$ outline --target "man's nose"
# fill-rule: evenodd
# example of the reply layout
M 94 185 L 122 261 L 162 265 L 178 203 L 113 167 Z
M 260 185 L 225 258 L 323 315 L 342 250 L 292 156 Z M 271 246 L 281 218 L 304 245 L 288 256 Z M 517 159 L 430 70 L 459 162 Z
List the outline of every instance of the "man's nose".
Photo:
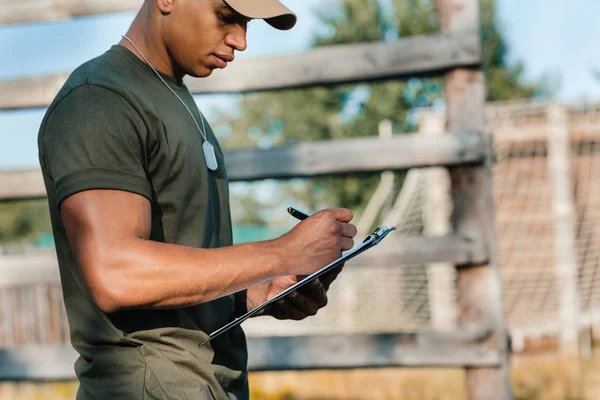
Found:
M 236 25 L 230 33 L 226 36 L 225 41 L 227 45 L 232 47 L 236 50 L 241 51 L 245 50 L 247 46 L 246 35 L 247 31 L 246 26 Z

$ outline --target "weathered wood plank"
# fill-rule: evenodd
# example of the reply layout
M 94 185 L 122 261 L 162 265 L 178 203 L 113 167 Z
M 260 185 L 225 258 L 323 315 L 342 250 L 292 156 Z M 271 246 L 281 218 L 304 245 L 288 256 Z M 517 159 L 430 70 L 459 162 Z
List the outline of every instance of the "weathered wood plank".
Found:
M 400 334 L 311 336 L 248 338 L 249 358 L 249 369 L 255 371 L 327 369 L 386 367 L 424 367 L 428 366 L 445 367 L 452 367 L 468 365 L 487 366 L 494 366 L 499 364 L 498 353 L 479 344 L 459 340 L 455 338 L 445 339 L 441 334 L 431 341 L 427 334 Z
M 189 80 L 192 91 L 206 93 L 241 92 L 336 84 L 377 80 L 419 74 L 439 73 L 452 67 L 478 65 L 481 60 L 481 51 L 478 32 L 469 33 L 424 35 L 401 39 L 395 42 L 380 42 L 331 46 L 317 48 L 301 54 L 249 60 L 232 63 L 227 69 L 215 71 L 212 77 L 205 80 Z
M 398 170 L 439 165 L 452 165 L 481 162 L 484 149 L 480 134 L 470 134 L 448 135 L 449 140 L 416 134 L 396 135 L 392 139 L 368 138 L 358 138 L 308 143 L 302 143 L 297 145 L 266 150 L 249 150 L 233 151 L 226 155 L 228 173 L 232 180 L 250 180 L 272 178 L 306 177 L 357 172 L 380 172 L 386 170 Z
M 11 326 L 13 330 L 14 334 L 14 344 L 17 346 L 25 344 L 24 336 L 23 321 L 24 318 L 22 293 L 23 293 L 22 288 L 13 288 L 12 293 L 14 297 L 14 311 L 13 318 Z
M 143 3 L 143 0 L 104 0 L 100 1 L 94 0 L 22 0 L 18 1 L 0 0 L 0 24 L 11 24 L 27 22 L 46 21 L 51 21 L 83 16 L 131 11 L 137 11 Z
M 491 165 L 493 161 L 491 138 L 487 137 L 489 144 L 485 166 L 467 168 L 459 167 L 450 169 L 452 196 L 455 203 L 451 219 L 455 233 L 468 238 L 475 232 L 481 232 L 475 240 L 483 239 L 489 252 L 489 264 L 466 269 L 459 269 L 459 305 L 460 309 L 459 324 L 463 329 L 482 324 L 493 326 L 494 335 L 490 337 L 489 344 L 499 352 L 501 362 L 495 367 L 467 366 L 467 394 L 469 399 L 504 400 L 512 399 L 510 380 L 508 336 L 503 313 L 500 276 L 498 271 L 497 246 L 495 228 Z M 485 77 L 481 71 L 472 69 L 454 69 L 446 75 L 447 130 L 451 132 L 485 129 Z M 436 0 L 443 32 L 470 31 L 479 27 L 479 0 Z
M 424 264 L 432 262 L 449 262 L 461 264 L 473 264 L 485 262 L 487 258 L 486 249 L 481 245 L 482 241 L 468 241 L 455 236 L 446 236 L 442 237 L 389 237 L 374 249 L 348 262 L 348 267 L 370 267 L 374 265 L 384 265 L 392 267 L 410 264 Z M 49 251 L 48 254 L 6 256 L 0 258 L 0 287 L 6 287 L 48 283 L 60 283 L 59 270 L 55 253 Z
M 549 176 L 552 187 L 552 209 L 554 224 L 554 253 L 555 261 L 554 266 L 558 288 L 559 312 L 558 317 L 561 323 L 560 339 L 561 351 L 571 355 L 579 355 L 579 332 L 578 315 L 580 310 L 578 288 L 578 263 L 576 250 L 577 230 L 577 215 L 574 202 L 574 189 L 571 153 L 571 146 L 568 125 L 568 112 L 565 106 L 554 105 L 547 108 L 548 153 L 547 157 Z
M 62 293 L 62 287 L 55 285 L 50 287 L 49 306 L 50 310 L 49 333 L 49 341 L 53 344 L 59 344 L 63 343 L 62 334 L 62 329 L 63 321 L 62 316 L 64 305 Z M 58 273 L 58 266 L 54 270 L 55 275 L 57 282 L 59 278 Z
M 14 311 L 14 307 L 12 295 L 10 288 L 3 288 L 0 292 L 0 296 L 2 303 L 2 318 L 0 321 L 0 332 L 1 330 L 0 339 L 0 347 L 11 346 L 13 343 L 12 319 L 12 315 Z
M 390 139 L 381 139 L 377 137 L 370 137 L 306 143 L 264 150 L 254 149 L 225 152 L 227 173 L 231 181 L 243 181 L 276 178 L 308 177 L 356 172 L 380 172 L 386 170 L 400 170 L 414 167 L 443 166 L 482 162 L 485 149 L 480 135 L 475 133 L 463 133 L 438 137 L 416 134 L 396 135 Z M 0 200 L 13 199 L 38 198 L 46 195 L 40 170 L 21 170 L 19 171 L 0 171 Z
M 347 368 L 440 366 L 451 367 L 468 365 L 473 366 L 495 366 L 500 362 L 497 351 L 480 344 L 471 337 L 447 336 L 423 333 L 409 333 L 405 334 L 305 336 L 289 337 L 248 337 L 249 359 L 249 367 L 250 371 L 329 369 Z M 58 380 L 75 378 L 73 365 L 78 355 L 69 345 L 51 345 L 19 347 L 0 349 L 0 380 Z
M 428 297 L 431 317 L 431 327 L 438 331 L 451 331 L 456 328 L 457 320 L 455 289 L 456 272 L 453 264 L 445 262 L 427 264 Z M 444 168 L 438 167 L 424 171 L 427 175 L 423 214 L 424 235 L 440 236 L 447 235 L 452 232 L 450 217 L 452 206 L 449 196 L 450 182 L 448 170 Z M 438 137 L 444 134 L 445 124 L 445 115 L 434 112 L 421 115 L 420 130 L 427 134 L 434 135 Z
M 242 92 L 265 90 L 275 90 L 320 85 L 327 85 L 383 79 L 420 74 L 442 73 L 455 66 L 469 66 L 478 65 L 482 59 L 478 33 L 474 31 L 455 34 L 438 34 L 423 36 L 416 36 L 394 42 L 381 42 L 362 44 L 351 44 L 322 47 L 302 53 L 291 55 L 252 59 L 243 59 L 236 61 L 223 70 L 216 70 L 210 77 L 202 79 L 186 78 L 186 84 L 194 94 L 209 93 Z M 38 77 L 24 78 L 0 82 L 0 109 L 10 109 L 48 106 L 68 76 L 68 73 Z
M 30 199 L 46 197 L 46 192 L 41 171 L 38 169 L 29 169 L 27 170 L 0 170 L 0 200 L 23 199 Z
M 28 346 L 5 348 L 0 349 L 0 380 L 54 380 L 75 379 L 74 367 L 74 363 L 78 355 L 70 345 L 60 345 L 38 346 L 28 345 Z
M 42 344 L 49 344 L 50 319 L 50 315 L 53 311 L 50 306 L 50 299 L 49 292 L 50 288 L 46 285 L 42 284 L 35 284 L 35 309 L 36 319 L 37 343 Z
M 15 340 L 14 329 L 13 331 L 15 308 L 16 310 L 15 297 L 14 295 L 15 291 L 13 288 L 6 288 L 2 290 L 3 306 L 3 322 L 2 326 L 3 334 L 3 339 L 2 346 L 10 346 L 14 345 Z
M 14 109 L 38 107 L 45 107 L 49 105 L 65 82 L 69 75 L 68 73 L 56 74 L 19 78 L 8 80 L 0 80 L 0 110 L 5 109 Z
M 467 391 L 469 399 L 503 400 L 512 398 L 510 382 L 508 335 L 503 312 L 500 275 L 498 271 L 497 242 L 495 230 L 494 209 L 492 193 L 491 170 L 493 155 L 490 149 L 486 166 L 470 167 L 454 167 L 450 168 L 454 206 L 452 218 L 455 233 L 466 238 L 470 236 L 474 240 L 483 240 L 489 252 L 489 263 L 459 269 L 458 279 L 459 287 L 459 325 L 463 328 L 484 323 L 495 326 L 495 334 L 492 340 L 502 357 L 500 368 L 477 367 L 467 368 Z M 448 108 L 448 130 L 452 131 L 468 127 L 481 126 L 484 122 L 483 114 L 478 106 L 483 103 L 485 89 L 483 75 L 480 71 L 457 70 L 448 74 L 446 84 L 446 92 Z M 477 232 L 477 238 L 473 237 L 473 232 Z
M 16 255 L 6 256 L 0 257 L 0 287 L 12 287 L 26 285 L 54 283 L 60 283 L 60 277 L 58 271 L 58 264 L 55 253 L 49 251 L 48 254 Z
M 385 171 L 381 173 L 379 184 L 368 202 L 361 216 L 356 225 L 359 236 L 370 233 L 368 231 L 373 225 L 379 215 L 386 214 L 384 207 L 389 200 L 391 194 L 394 188 L 395 177 L 393 171 Z M 385 119 L 378 124 L 378 131 L 379 137 L 388 139 L 393 137 L 393 125 L 391 120 Z

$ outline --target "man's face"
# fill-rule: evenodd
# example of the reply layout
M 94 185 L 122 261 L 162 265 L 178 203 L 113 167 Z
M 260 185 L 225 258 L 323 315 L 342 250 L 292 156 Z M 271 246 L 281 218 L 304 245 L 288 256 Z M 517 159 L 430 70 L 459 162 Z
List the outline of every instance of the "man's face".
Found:
M 231 8 L 222 0 L 175 0 L 163 34 L 163 40 L 166 45 L 170 57 L 175 63 L 180 72 L 196 77 L 205 77 L 210 75 L 215 68 L 223 68 L 233 60 L 235 50 L 242 51 L 246 49 L 246 32 L 249 19 L 241 15 Z

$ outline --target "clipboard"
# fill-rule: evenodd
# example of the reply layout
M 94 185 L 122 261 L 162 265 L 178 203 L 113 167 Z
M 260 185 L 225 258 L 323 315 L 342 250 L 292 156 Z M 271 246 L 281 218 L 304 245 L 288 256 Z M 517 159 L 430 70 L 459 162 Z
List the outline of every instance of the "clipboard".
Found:
M 366 236 L 366 237 L 360 245 L 350 250 L 336 260 L 296 283 L 270 299 L 259 305 L 245 314 L 239 317 L 217 330 L 211 333 L 207 340 L 197 346 L 202 347 L 213 339 L 234 327 L 240 324 L 247 319 L 255 315 L 269 305 L 279 300 L 324 274 L 340 266 L 346 262 L 378 244 L 392 231 L 397 228 L 382 226 L 377 228 L 374 232 Z

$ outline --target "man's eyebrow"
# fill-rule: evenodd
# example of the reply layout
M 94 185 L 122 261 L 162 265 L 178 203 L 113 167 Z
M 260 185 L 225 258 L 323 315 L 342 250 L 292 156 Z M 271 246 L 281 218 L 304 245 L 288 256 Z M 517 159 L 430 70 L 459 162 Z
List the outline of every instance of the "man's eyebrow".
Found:
M 222 0 L 220 1 L 218 1 L 217 9 L 220 11 L 230 11 L 232 14 L 237 15 L 241 15 L 226 2 Z
M 227 11 L 231 13 L 231 17 L 237 20 L 248 22 L 253 19 L 241 14 L 234 9 L 228 4 L 224 1 L 220 1 L 220 5 L 218 6 L 218 10 L 221 11 Z

